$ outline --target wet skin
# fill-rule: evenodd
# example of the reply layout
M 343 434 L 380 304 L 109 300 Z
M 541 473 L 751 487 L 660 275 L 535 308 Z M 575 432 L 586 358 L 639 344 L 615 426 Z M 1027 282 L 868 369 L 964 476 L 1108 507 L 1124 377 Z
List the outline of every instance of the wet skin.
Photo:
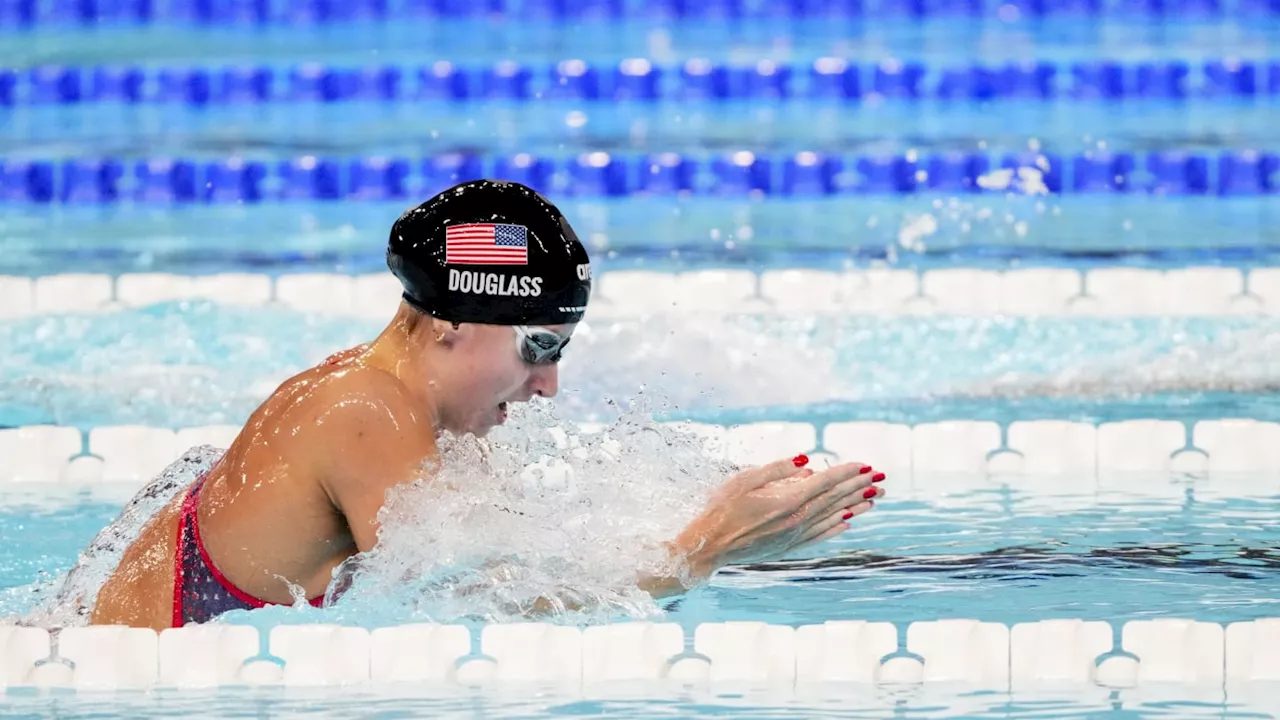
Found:
M 390 487 L 430 474 L 424 468 L 437 457 L 436 438 L 440 430 L 482 436 L 505 419 L 507 404 L 556 395 L 559 379 L 556 365 L 530 365 L 519 359 L 511 327 L 444 323 L 403 307 L 375 342 L 343 352 L 283 383 L 251 417 L 226 453 L 210 468 L 199 496 L 197 519 L 212 565 L 241 590 L 270 603 L 293 603 L 292 584 L 309 599 L 323 595 L 337 566 L 355 554 L 370 550 L 377 540 L 377 514 Z M 717 489 L 700 515 L 675 538 L 664 543 L 674 562 L 667 575 L 637 575 L 637 586 L 657 597 L 680 594 L 726 564 L 767 561 L 848 530 L 848 520 L 871 509 L 884 476 L 858 461 L 816 471 L 800 456 L 741 471 Z M 90 622 L 160 629 L 172 626 L 176 537 L 184 491 L 145 525 L 97 596 Z M 573 326 L 551 326 L 560 335 L 572 334 Z
M 397 319 L 371 344 L 347 350 L 285 381 L 251 417 L 224 456 L 209 471 L 199 497 L 198 523 L 213 565 L 241 590 L 270 603 L 293 603 L 289 585 L 300 586 L 308 599 L 323 595 L 336 567 L 355 553 L 371 549 L 376 539 L 376 515 L 390 487 L 422 475 L 423 463 L 436 457 L 435 439 L 439 428 L 482 435 L 505 418 L 504 404 L 557 393 L 558 371 L 554 365 L 531 366 L 518 359 L 510 327 L 463 325 L 456 329 L 402 310 Z M 183 492 L 147 523 L 99 594 L 91 622 L 163 629 L 172 625 L 176 539 Z M 573 330 L 568 326 L 551 326 L 563 334 Z

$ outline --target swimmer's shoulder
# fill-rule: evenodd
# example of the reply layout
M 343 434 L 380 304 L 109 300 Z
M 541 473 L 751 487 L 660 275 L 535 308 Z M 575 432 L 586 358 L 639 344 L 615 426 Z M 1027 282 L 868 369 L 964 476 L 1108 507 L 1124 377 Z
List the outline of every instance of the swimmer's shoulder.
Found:
M 313 410 L 324 410 L 335 404 L 355 400 L 412 410 L 416 401 L 405 385 L 393 375 L 364 361 L 367 345 L 361 345 L 334 353 L 318 364 L 290 378 L 277 389 L 276 395 Z
M 368 350 L 369 344 L 366 343 L 350 348 L 336 352 L 327 357 L 318 367 L 321 369 L 345 365 L 357 360 Z
M 391 373 L 370 365 L 350 363 L 322 375 L 316 382 L 312 405 L 329 417 L 364 421 L 388 419 L 397 424 L 408 424 L 418 426 L 431 423 L 427 406 L 410 392 L 407 386 Z
M 429 438 L 430 449 L 434 450 L 435 426 L 428 407 L 392 374 L 360 361 L 359 348 L 336 354 L 337 362 L 326 361 L 285 381 L 256 414 L 264 422 L 274 426 L 273 433 L 284 433 L 312 455 L 324 455 L 327 449 L 340 447 L 368 432 L 381 438 L 391 438 L 415 448 L 423 443 L 408 438 Z
M 350 518 L 375 516 L 388 487 L 420 476 L 425 463 L 436 456 L 436 427 L 427 407 L 394 375 L 372 366 L 354 363 L 340 371 L 330 373 L 317 383 L 307 414 L 313 421 L 302 438 L 306 453 L 305 463 L 329 497 L 329 502 Z

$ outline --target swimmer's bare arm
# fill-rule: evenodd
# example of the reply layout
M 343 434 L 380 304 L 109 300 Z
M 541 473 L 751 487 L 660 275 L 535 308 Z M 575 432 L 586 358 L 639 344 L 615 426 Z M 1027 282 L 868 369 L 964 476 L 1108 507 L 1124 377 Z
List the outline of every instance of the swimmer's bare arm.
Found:
M 363 368 L 318 392 L 314 447 L 311 457 L 315 474 L 334 506 L 344 516 L 358 552 L 367 552 L 376 544 L 378 528 L 377 516 L 386 499 L 387 491 L 396 485 L 422 477 L 424 464 L 437 456 L 434 423 L 408 394 L 397 379 L 376 369 Z
M 803 547 L 826 540 L 849 529 L 848 520 L 872 509 L 872 501 L 883 494 L 878 488 L 870 497 L 864 496 L 877 476 L 862 463 L 850 463 L 818 471 L 797 468 L 790 458 L 738 473 L 720 487 L 703 510 L 674 540 L 664 544 L 670 560 L 667 572 L 639 574 L 637 586 L 657 599 L 679 595 L 708 580 L 715 572 L 726 565 L 764 561 L 778 558 Z M 580 607 L 571 592 L 565 592 L 551 598 L 539 598 L 532 603 L 531 613 L 551 613 Z
M 849 529 L 848 521 L 872 509 L 874 499 L 884 495 L 879 488 L 872 490 L 873 482 L 885 479 L 861 463 L 848 463 L 817 472 L 797 468 L 789 458 L 763 466 L 748 469 L 730 478 L 712 496 L 703 511 L 673 540 L 663 544 L 669 561 L 664 572 L 644 572 L 637 575 L 637 586 L 657 599 L 679 595 L 704 582 L 723 566 L 777 559 L 806 546 L 825 541 Z M 581 608 L 571 588 L 548 597 L 535 598 L 529 607 L 512 609 L 529 614 L 555 613 Z
M 870 498 L 865 496 L 876 475 L 862 463 L 849 463 L 818 471 L 797 468 L 789 458 L 738 473 L 718 489 L 704 509 L 667 548 L 676 570 L 666 574 L 641 576 L 639 586 L 655 597 L 675 596 L 707 580 L 724 565 L 772 560 L 805 546 L 826 540 L 849 529 L 848 520 L 872 509 L 872 500 L 883 493 L 877 489 Z
M 640 588 L 659 598 L 679 594 L 704 581 L 724 565 L 773 559 L 808 544 L 820 542 L 848 529 L 846 514 L 858 515 L 872 508 L 863 493 L 872 484 L 872 473 L 861 463 L 848 463 L 816 472 L 796 467 L 789 458 L 738 473 L 716 491 L 701 514 L 666 547 L 672 561 L 668 572 L 642 574 L 636 579 Z M 317 414 L 316 472 L 335 507 L 344 515 L 359 552 L 371 550 L 377 539 L 377 517 L 390 487 L 422 476 L 424 463 L 437 457 L 434 423 L 419 410 L 397 380 L 376 370 L 366 369 L 320 400 L 324 410 Z
M 878 488 L 866 496 L 875 479 L 884 479 L 862 463 L 848 463 L 816 472 L 796 467 L 792 459 L 784 459 L 763 466 L 747 469 L 728 479 L 712 496 L 703 511 L 673 540 L 663 544 L 669 559 L 666 572 L 647 572 L 637 575 L 637 587 L 658 599 L 682 594 L 709 579 L 715 572 L 726 565 L 764 561 L 779 558 L 802 547 L 827 540 L 849 529 L 848 520 L 872 509 L 872 501 L 883 494 Z M 534 615 L 581 608 L 570 588 L 551 597 L 537 597 L 528 608 L 516 609 Z

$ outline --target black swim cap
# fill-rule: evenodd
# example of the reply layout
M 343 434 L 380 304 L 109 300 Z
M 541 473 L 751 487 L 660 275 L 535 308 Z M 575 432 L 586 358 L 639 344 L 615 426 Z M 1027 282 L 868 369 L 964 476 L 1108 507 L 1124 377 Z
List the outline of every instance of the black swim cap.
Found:
M 387 252 L 387 265 L 402 282 L 404 299 L 419 310 L 446 321 L 510 325 L 547 325 L 576 322 L 584 315 L 590 292 L 591 278 L 588 254 L 560 210 L 528 187 L 514 182 L 479 180 L 456 185 L 403 214 L 392 227 Z

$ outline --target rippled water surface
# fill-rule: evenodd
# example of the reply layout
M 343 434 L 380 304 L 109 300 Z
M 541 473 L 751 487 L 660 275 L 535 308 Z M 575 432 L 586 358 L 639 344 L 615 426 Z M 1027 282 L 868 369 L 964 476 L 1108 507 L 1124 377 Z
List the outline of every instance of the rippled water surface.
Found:
M 590 318 L 567 353 L 558 405 L 565 419 L 606 421 L 632 405 L 660 417 L 726 422 L 792 420 L 801 422 L 1063 419 L 1097 422 L 1138 417 L 1280 419 L 1280 320 L 1263 318 L 721 317 L 693 313 L 675 318 Z M 639 615 L 681 623 L 747 619 L 794 625 L 844 619 L 907 622 L 959 617 L 1010 623 L 1056 618 L 1128 620 L 1175 616 L 1224 623 L 1280 616 L 1280 479 L 1261 473 L 1208 478 L 1158 475 L 982 478 L 956 475 L 887 478 L 887 495 L 845 535 L 787 560 L 725 569 L 706 586 L 661 605 L 624 596 L 588 618 L 593 623 Z M 601 150 L 622 158 L 673 151 L 700 162 L 745 148 L 779 162 L 800 149 L 839 155 L 1046 151 L 1070 159 L 1082 153 L 1186 150 L 1207 155 L 1276 145 L 1275 96 L 1184 100 L 1004 99 L 988 103 L 867 97 L 858 102 L 656 102 L 292 103 L 208 107 L 96 104 L 0 107 L 0 155 L 15 158 L 247 158 L 271 163 L 303 155 L 414 157 L 461 150 L 491 157 L 525 151 L 559 161 Z M 1269 73 L 1280 33 L 1268 17 L 1189 20 L 1166 10 L 1165 18 L 983 18 L 578 24 L 429 21 L 349 24 L 341 27 L 42 29 L 0 32 L 0 65 L 127 63 L 165 65 L 430 63 L 442 58 L 478 67 L 506 58 L 540 69 L 573 56 L 605 69 L 632 55 L 672 68 L 691 57 L 746 64 L 769 58 L 804 72 L 815 57 L 833 54 L 870 67 L 888 59 L 942 68 L 1034 61 L 1056 63 L 1064 84 L 1072 62 L 1187 61 L 1196 87 L 1204 60 L 1243 58 Z M 1276 195 L 1175 197 L 1071 192 L 1050 198 L 985 194 L 842 195 L 818 198 L 725 196 L 557 197 L 602 266 L 679 270 L 697 266 L 842 268 L 876 261 L 899 267 L 1148 264 L 1156 267 L 1274 262 L 1280 204 Z M 281 381 L 335 351 L 374 338 L 379 320 L 312 316 L 277 307 L 221 309 L 206 303 L 171 303 L 137 310 L 0 319 L 0 428 L 30 424 L 190 426 L 241 422 Z M 1116 692 L 1088 686 L 1055 697 L 877 687 L 832 689 L 827 698 L 661 691 L 640 699 L 601 699 L 551 691 L 383 689 L 274 689 L 96 694 L 7 692 L 2 715 L 23 717 L 532 716 L 741 717 L 1263 717 L 1280 707 L 1280 693 L 1244 695 L 1192 688 Z M 0 221 L 0 275 L 38 276 L 62 272 L 382 272 L 385 232 L 408 201 L 344 203 L 6 205 Z M 577 466 L 577 497 L 530 492 L 514 523 L 407 493 L 369 587 L 394 585 L 405 565 L 445 566 L 494 538 L 531 568 L 525 585 L 551 587 L 559 570 L 585 584 L 613 582 L 640 551 L 620 542 L 666 532 L 719 477 L 685 445 L 662 445 L 644 424 L 623 442 L 623 462 Z M 137 488 L 34 485 L 0 487 L 0 618 L 14 620 L 37 608 Z M 329 621 L 376 627 L 421 620 L 475 621 L 429 583 L 418 602 L 357 592 L 326 609 L 275 607 L 224 618 L 266 629 L 281 623 Z M 508 477 L 548 447 L 532 440 L 509 462 Z M 471 487 L 481 497 L 502 499 L 512 489 L 499 482 Z
M 657 411 L 709 420 L 776 418 L 833 421 L 860 417 L 911 423 L 937 417 L 1004 418 L 1045 416 L 1089 419 L 1162 415 L 1185 417 L 1279 417 L 1273 397 L 1280 384 L 1275 357 L 1280 351 L 1280 321 L 1262 318 L 1214 319 L 1176 318 L 1120 319 L 1061 318 L 795 317 L 721 317 L 693 313 L 673 318 L 589 319 L 566 354 L 558 403 L 566 414 L 583 420 L 610 410 L 609 402 L 645 394 Z M 281 308 L 221 308 L 205 303 L 175 304 L 99 314 L 39 316 L 0 323 L 0 426 L 45 423 L 85 426 L 134 423 L 177 427 L 241 422 L 281 381 L 336 351 L 374 338 L 383 325 L 377 320 L 311 316 Z
M 1196 481 L 1138 475 L 1095 480 L 1082 478 L 1078 486 L 1047 492 L 1032 478 L 1011 478 L 1005 484 L 957 476 L 932 479 L 930 484 L 886 481 L 887 496 L 873 512 L 856 520 L 852 531 L 791 561 L 724 570 L 710 585 L 666 606 L 669 620 L 690 623 L 741 618 L 796 625 L 835 619 L 860 619 L 898 622 L 962 616 L 1007 623 L 1062 617 L 1121 621 L 1154 617 L 1191 617 L 1221 623 L 1280 615 L 1280 549 L 1273 523 L 1280 506 L 1280 484 L 1251 477 Z M 70 567 L 80 551 L 119 511 L 119 503 L 82 497 L 67 504 L 8 491 L 0 518 L 0 541 L 12 550 L 0 556 L 1 614 L 23 613 L 37 597 L 32 584 Z M 349 614 L 340 606 L 319 613 L 272 607 L 242 621 L 270 623 L 324 620 L 325 612 L 348 623 L 368 623 L 377 613 Z M 408 620 L 392 615 L 374 625 Z M 970 489 L 947 492 L 947 484 Z
M 1265 718 L 1280 698 L 1280 692 L 1260 692 L 1246 698 L 1187 697 L 1129 692 L 1096 692 L 1071 695 L 1023 693 L 1011 696 L 993 693 L 953 693 L 874 687 L 824 689 L 824 695 L 810 696 L 763 692 L 721 694 L 644 689 L 645 698 L 612 699 L 548 690 L 531 693 L 489 689 L 438 692 L 433 689 L 307 689 L 164 693 L 120 693 L 111 697 L 80 696 L 57 699 L 29 696 L 10 696 L 10 710 L 19 717 L 43 717 L 54 711 L 58 717 L 87 719 L 126 714 L 131 717 L 171 717 L 197 713 L 201 717 L 305 717 L 345 719 L 354 716 L 395 717 L 628 717 L 845 718 L 1032 717 L 1055 718 L 1101 717 L 1116 718 Z

